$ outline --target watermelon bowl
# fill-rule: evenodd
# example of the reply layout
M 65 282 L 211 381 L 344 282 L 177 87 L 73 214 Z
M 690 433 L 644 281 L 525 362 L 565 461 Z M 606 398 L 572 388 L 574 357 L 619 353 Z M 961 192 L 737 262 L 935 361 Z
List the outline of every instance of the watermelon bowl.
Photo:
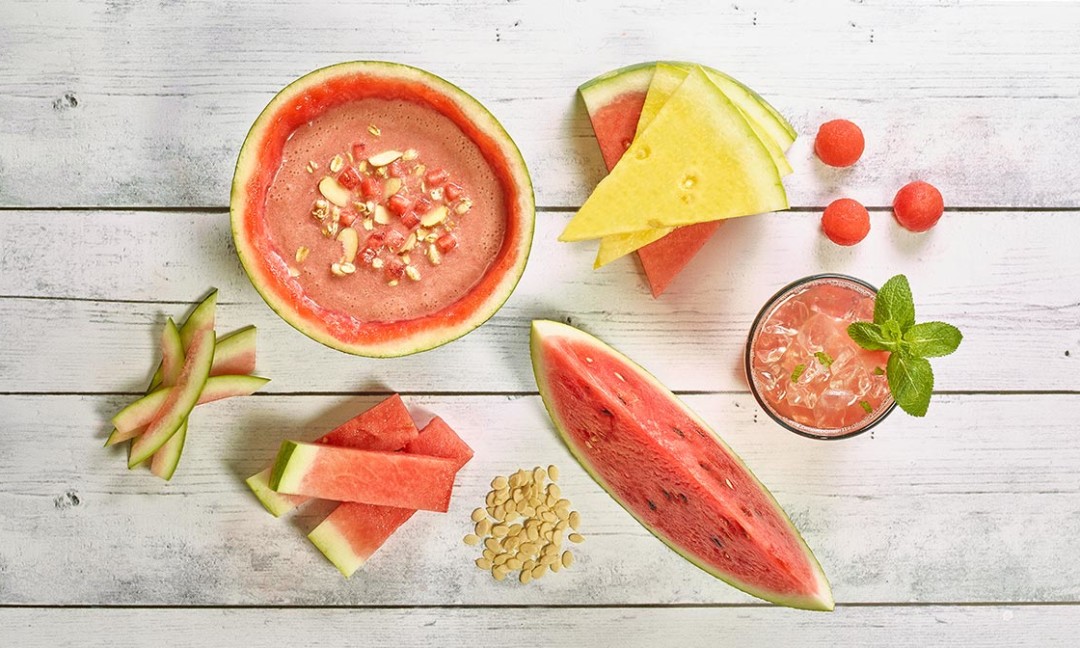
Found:
M 310 338 L 339 351 L 370 357 L 396 357 L 432 349 L 461 337 L 491 318 L 514 291 L 527 263 L 533 237 L 535 204 L 529 171 L 515 143 L 492 114 L 474 98 L 444 79 L 418 68 L 389 62 L 359 61 L 338 64 L 311 72 L 282 89 L 255 120 L 240 150 L 232 184 L 230 205 L 232 236 L 242 266 L 262 298 L 285 321 Z
M 863 350 L 847 335 L 847 328 L 852 322 L 873 320 L 877 288 L 855 277 L 837 274 L 819 274 L 802 278 L 783 287 L 766 302 L 751 325 L 744 353 L 744 370 L 751 392 L 764 411 L 783 428 L 807 438 L 826 440 L 849 438 L 870 430 L 886 419 L 896 407 L 884 371 L 888 361 L 888 352 Z

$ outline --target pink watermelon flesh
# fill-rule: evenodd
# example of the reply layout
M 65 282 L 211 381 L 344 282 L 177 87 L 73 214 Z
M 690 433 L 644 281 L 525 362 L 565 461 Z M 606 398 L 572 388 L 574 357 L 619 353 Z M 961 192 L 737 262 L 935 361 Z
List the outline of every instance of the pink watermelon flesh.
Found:
M 678 228 L 670 234 L 637 250 L 654 298 L 659 297 L 699 251 L 724 221 L 712 221 Z M 647 93 L 646 89 L 625 92 L 590 115 L 590 120 L 608 171 L 612 169 L 630 145 L 636 133 L 637 126 Z
M 360 449 L 387 451 L 398 451 L 416 439 L 418 431 L 407 409 L 399 395 L 394 394 L 318 439 L 316 443 Z M 262 501 L 265 506 L 278 517 L 311 499 L 301 495 L 277 494 L 273 503 Z M 260 490 L 269 488 L 270 467 L 248 479 L 249 485 L 261 499 Z
M 414 514 L 417 510 L 350 502 L 343 502 L 308 536 L 312 541 L 345 576 L 349 577 L 381 547 L 392 534 Z M 473 457 L 473 450 L 441 419 L 436 417 L 420 432 L 419 436 L 405 447 L 406 453 L 449 459 L 454 462 L 455 470 L 459 470 Z
M 457 469 L 451 460 L 392 452 L 385 452 L 285 441 L 282 445 L 270 479 L 270 488 L 278 492 L 345 502 L 356 502 L 446 512 Z
M 623 506 L 661 540 L 702 569 L 755 596 L 784 605 L 810 609 L 832 609 L 831 592 L 819 565 L 780 506 L 733 452 L 700 419 L 648 373 L 600 341 L 571 327 L 551 322 L 534 322 L 532 343 L 534 368 L 543 400 L 561 435 L 583 466 Z

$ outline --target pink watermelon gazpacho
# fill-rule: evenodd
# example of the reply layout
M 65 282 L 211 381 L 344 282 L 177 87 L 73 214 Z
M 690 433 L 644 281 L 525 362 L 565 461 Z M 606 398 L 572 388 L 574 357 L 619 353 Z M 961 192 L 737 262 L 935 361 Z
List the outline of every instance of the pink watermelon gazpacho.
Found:
M 390 63 L 358 62 L 337 65 L 308 74 L 280 92 L 259 117 L 242 148 L 234 178 L 232 204 L 233 234 L 242 263 L 262 296 L 285 320 L 314 339 L 346 352 L 372 356 L 397 356 L 432 348 L 467 333 L 491 316 L 511 293 L 523 271 L 531 243 L 534 209 L 531 181 L 517 147 L 490 113 L 473 98 L 438 77 L 414 68 Z

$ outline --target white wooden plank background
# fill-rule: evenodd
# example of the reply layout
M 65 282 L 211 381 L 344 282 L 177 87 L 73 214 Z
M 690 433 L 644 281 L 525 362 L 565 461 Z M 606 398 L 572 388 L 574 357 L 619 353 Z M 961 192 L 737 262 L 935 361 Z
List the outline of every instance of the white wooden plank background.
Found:
M 1 643 L 21 646 L 339 644 L 359 636 L 389 645 L 459 645 L 542 637 L 546 645 L 875 645 L 1073 646 L 1080 622 L 1080 445 L 1076 441 L 1080 337 L 1080 171 L 1080 2 L 729 2 L 420 1 L 134 2 L 4 0 L 0 9 L 0 610 Z M 233 257 L 225 210 L 234 155 L 251 120 L 279 87 L 314 67 L 363 57 L 397 60 L 440 72 L 487 103 L 514 135 L 532 170 L 541 209 L 533 258 L 517 293 L 490 323 L 456 344 L 412 358 L 382 361 L 353 358 L 319 347 L 281 323 L 258 299 Z M 627 351 L 687 398 L 747 460 L 796 520 L 832 579 L 839 607 L 832 616 L 766 608 L 679 560 L 627 516 L 572 463 L 543 414 L 525 355 L 528 321 L 537 316 L 569 318 Z M 787 182 L 796 212 L 730 222 L 661 301 L 650 300 L 632 261 L 592 273 L 590 246 L 556 244 L 555 235 L 603 172 L 598 151 L 574 89 L 580 82 L 614 67 L 658 57 L 697 60 L 733 72 L 771 100 L 803 134 L 790 153 L 797 172 Z M 812 442 L 783 432 L 758 412 L 737 367 L 748 322 L 765 298 L 787 281 L 818 271 L 847 272 L 878 283 L 897 271 L 909 274 L 923 318 L 956 322 L 967 335 L 960 353 L 936 364 L 939 394 L 924 421 L 895 414 L 871 435 L 838 443 Z M 451 514 L 417 516 L 352 581 L 344 581 L 302 537 L 318 512 L 273 521 L 254 502 L 239 480 L 264 465 L 282 437 L 314 437 L 392 390 L 408 392 L 411 407 L 443 415 L 475 446 L 478 457 L 461 473 Z M 120 451 L 101 451 L 107 417 L 145 383 L 163 317 L 179 315 L 211 285 L 221 288 L 223 326 L 260 326 L 259 371 L 273 379 L 266 395 L 208 406 L 195 416 L 188 451 L 172 484 L 125 471 Z M 590 536 L 573 570 L 527 588 L 495 583 L 472 567 L 460 537 L 489 477 L 517 466 L 558 462 Z M 897 228 L 886 210 L 875 211 L 869 239 L 842 251 L 817 234 L 817 209 L 843 194 L 883 208 L 900 185 L 917 176 L 939 185 L 951 210 L 932 233 L 916 237 Z M 810 154 L 815 125 L 836 115 L 857 119 L 868 135 L 867 156 L 850 171 L 826 170 Z M 150 616 L 158 634 L 130 631 Z
M 571 648 L 617 641 L 620 646 L 639 648 L 673 645 L 689 648 L 710 648 L 719 645 L 749 648 L 864 646 L 879 648 L 916 648 L 951 645 L 1008 648 L 1073 648 L 1080 620 L 1076 607 L 1046 606 L 934 607 L 841 608 L 827 616 L 764 608 L 630 608 L 391 609 L 195 610 L 0 610 L 0 622 L 17 641 L 55 647 L 99 645 L 127 648 L 159 646 L 241 648 L 264 645 L 325 646 L 384 645 L 398 648 L 444 646 L 450 648 L 539 642 L 549 648 Z M 153 614 L 154 634 L 119 629 L 141 627 Z

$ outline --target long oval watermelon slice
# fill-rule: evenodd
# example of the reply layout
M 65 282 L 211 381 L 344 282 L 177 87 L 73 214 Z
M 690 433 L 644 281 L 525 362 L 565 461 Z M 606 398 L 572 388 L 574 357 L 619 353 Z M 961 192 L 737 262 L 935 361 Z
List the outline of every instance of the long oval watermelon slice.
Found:
M 830 587 L 816 559 L 775 499 L 725 443 L 695 414 L 645 370 L 599 340 L 572 327 L 549 321 L 534 321 L 532 329 L 531 346 L 534 371 L 540 394 L 558 431 L 575 457 L 603 488 L 659 539 L 703 570 L 752 595 L 777 604 L 804 609 L 832 610 L 833 602 Z

